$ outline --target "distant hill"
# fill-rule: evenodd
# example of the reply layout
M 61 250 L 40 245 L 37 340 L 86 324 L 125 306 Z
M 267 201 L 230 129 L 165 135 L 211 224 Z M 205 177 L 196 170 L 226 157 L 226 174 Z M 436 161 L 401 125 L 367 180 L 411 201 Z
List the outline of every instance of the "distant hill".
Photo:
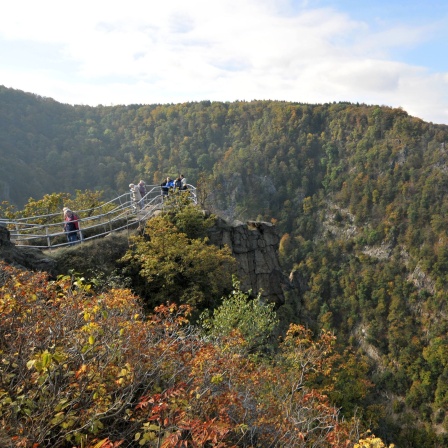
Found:
M 348 416 L 360 409 L 378 426 L 375 433 L 400 446 L 434 447 L 447 443 L 448 419 L 448 322 L 447 318 L 448 270 L 448 126 L 427 123 L 398 109 L 374 105 L 339 103 L 315 105 L 274 101 L 260 101 L 224 103 L 207 101 L 167 105 L 143 105 L 100 107 L 70 106 L 24 92 L 0 87 L 0 198 L 21 207 L 30 198 L 58 191 L 73 192 L 77 189 L 103 190 L 106 199 L 127 190 L 128 182 L 143 179 L 148 183 L 160 183 L 166 175 L 175 176 L 183 171 L 189 182 L 200 185 L 204 202 L 228 218 L 244 221 L 250 219 L 274 222 L 282 236 L 279 250 L 283 268 L 301 289 L 301 300 L 289 303 L 290 320 L 304 322 L 316 332 L 323 328 L 336 332 L 341 355 L 353 353 L 359 364 L 342 366 L 347 377 L 338 376 L 331 396 Z M 374 386 L 373 393 L 351 387 L 353 379 L 365 373 Z

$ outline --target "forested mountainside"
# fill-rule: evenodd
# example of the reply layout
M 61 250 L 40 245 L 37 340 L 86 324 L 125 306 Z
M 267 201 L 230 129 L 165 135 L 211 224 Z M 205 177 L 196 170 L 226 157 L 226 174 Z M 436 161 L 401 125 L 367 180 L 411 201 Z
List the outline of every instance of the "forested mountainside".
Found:
M 160 183 L 165 176 L 184 173 L 190 183 L 199 185 L 207 206 L 234 220 L 256 219 L 274 222 L 282 236 L 280 246 L 281 264 L 301 288 L 300 303 L 290 301 L 288 311 L 290 321 L 304 323 L 317 333 L 321 328 L 335 332 L 341 359 L 333 390 L 329 395 L 347 417 L 359 412 L 372 423 L 376 434 L 401 446 L 429 447 L 446 446 L 448 438 L 448 322 L 447 318 L 448 268 L 448 196 L 448 126 L 423 122 L 400 109 L 345 103 L 316 105 L 271 101 L 221 103 L 205 101 L 197 103 L 95 107 L 63 105 L 46 98 L 0 87 L 0 199 L 22 207 L 30 197 L 38 198 L 47 193 L 81 189 L 102 190 L 107 199 L 126 191 L 128 183 L 142 178 L 148 183 Z

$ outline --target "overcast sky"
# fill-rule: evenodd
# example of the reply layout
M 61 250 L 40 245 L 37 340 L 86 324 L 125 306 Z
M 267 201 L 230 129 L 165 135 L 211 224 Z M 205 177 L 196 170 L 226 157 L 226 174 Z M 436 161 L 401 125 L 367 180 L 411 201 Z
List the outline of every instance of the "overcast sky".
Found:
M 0 18 L 0 85 L 52 98 L 61 103 L 95 105 L 174 103 L 207 100 L 225 101 L 271 99 L 315 104 L 337 101 L 345 101 L 401 107 L 411 115 L 436 123 L 448 124 L 448 0 L 152 0 L 79 0 L 70 2 L 58 0 L 13 0 L 2 3 Z

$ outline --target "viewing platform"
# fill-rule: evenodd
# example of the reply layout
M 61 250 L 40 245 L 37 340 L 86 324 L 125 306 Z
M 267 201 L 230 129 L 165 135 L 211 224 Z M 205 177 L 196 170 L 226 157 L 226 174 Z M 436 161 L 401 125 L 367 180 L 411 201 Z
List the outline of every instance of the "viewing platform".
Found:
M 160 185 L 146 185 L 147 192 L 139 204 L 133 202 L 130 191 L 98 206 L 83 210 L 73 210 L 79 218 L 78 223 L 79 227 L 80 243 L 107 235 L 114 232 L 135 228 L 158 212 L 164 209 L 167 199 L 178 194 L 188 195 L 192 202 L 197 204 L 197 191 L 195 186 L 188 184 L 186 190 L 171 190 L 168 195 L 163 193 Z M 15 220 L 8 220 L 0 218 L 0 224 L 10 232 L 10 241 L 17 246 L 35 247 L 44 250 L 67 246 L 74 243 L 68 242 L 64 229 L 64 222 L 62 212 L 22 218 Z

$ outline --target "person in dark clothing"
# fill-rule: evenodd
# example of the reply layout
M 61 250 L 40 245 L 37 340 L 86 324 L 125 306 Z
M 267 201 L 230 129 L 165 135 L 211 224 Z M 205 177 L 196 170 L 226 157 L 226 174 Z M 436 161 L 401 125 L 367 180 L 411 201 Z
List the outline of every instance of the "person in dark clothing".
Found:
M 168 196 L 169 190 L 169 188 L 167 184 L 167 180 L 166 180 L 162 182 L 161 186 L 162 196 Z
M 67 239 L 71 246 L 75 244 L 78 240 L 79 225 L 78 222 L 79 218 L 67 207 L 64 207 L 63 211 L 64 213 L 64 230 L 66 234 Z
M 182 181 L 180 175 L 175 181 L 174 185 L 175 189 L 180 191 L 182 188 Z

